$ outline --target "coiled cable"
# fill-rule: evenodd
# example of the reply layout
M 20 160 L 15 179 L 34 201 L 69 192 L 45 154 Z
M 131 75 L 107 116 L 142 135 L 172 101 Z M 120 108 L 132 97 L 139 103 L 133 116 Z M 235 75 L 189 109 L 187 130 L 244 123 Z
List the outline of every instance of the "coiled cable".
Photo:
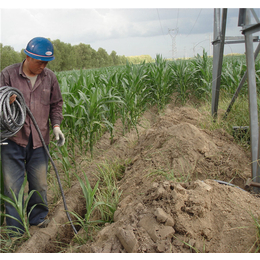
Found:
M 0 142 L 1 142 L 11 137 L 17 133 L 23 126 L 25 121 L 26 115 L 26 106 L 22 95 L 21 92 L 17 89 L 10 87 L 5 86 L 0 88 L 0 118 L 1 116 L 0 125 Z M 15 94 L 17 96 L 15 101 L 11 106 L 9 103 L 10 97 Z
M 39 128 L 35 119 L 29 108 L 27 106 L 25 102 L 24 98 L 22 94 L 18 89 L 7 86 L 3 86 L 5 87 L 0 87 L 0 143 L 8 138 L 12 137 L 14 135 L 23 127 L 27 112 L 33 122 L 38 133 L 42 143 L 49 158 L 53 166 L 57 179 L 61 193 L 65 210 L 69 221 L 72 227 L 75 234 L 77 234 L 77 230 L 73 224 L 69 214 L 67 206 L 59 175 L 57 169 L 53 160 L 45 143 Z M 9 103 L 10 97 L 15 94 L 17 99 L 11 104 Z

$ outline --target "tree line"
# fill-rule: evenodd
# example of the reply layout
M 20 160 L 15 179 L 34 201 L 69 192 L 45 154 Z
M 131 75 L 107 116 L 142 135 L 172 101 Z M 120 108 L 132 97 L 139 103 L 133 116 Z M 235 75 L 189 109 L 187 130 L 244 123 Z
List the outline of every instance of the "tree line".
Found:
M 72 45 L 68 43 L 64 43 L 58 39 L 56 40 L 50 40 L 54 47 L 54 53 L 55 59 L 51 62 L 47 64 L 48 68 L 54 71 L 65 71 L 75 69 L 89 69 L 105 67 L 112 66 L 125 65 L 127 61 L 131 63 L 152 62 L 153 60 L 150 55 L 132 56 L 128 57 L 120 56 L 113 50 L 109 55 L 106 50 L 100 47 L 97 51 L 88 44 L 81 43 L 77 45 Z M 0 68 L 1 70 L 10 65 L 16 63 L 22 62 L 26 58 L 26 54 L 24 53 L 23 49 L 19 52 L 15 51 L 13 47 L 9 46 L 4 46 L 0 42 L 0 56 L 1 64 Z

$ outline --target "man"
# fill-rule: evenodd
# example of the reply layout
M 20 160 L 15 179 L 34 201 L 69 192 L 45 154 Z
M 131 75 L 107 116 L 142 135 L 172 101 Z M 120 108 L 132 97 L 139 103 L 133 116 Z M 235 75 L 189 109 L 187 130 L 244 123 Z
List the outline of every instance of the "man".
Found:
M 65 141 L 64 135 L 59 128 L 63 118 L 62 113 L 62 106 L 63 102 L 61 93 L 57 79 L 55 75 L 50 69 L 46 68 L 47 62 L 54 60 L 53 51 L 53 45 L 48 39 L 41 37 L 36 37 L 31 40 L 24 51 L 27 56 L 23 62 L 6 67 L 1 73 L 1 81 L 0 86 L 10 86 L 19 89 L 22 93 L 26 103 L 33 115 L 41 132 L 47 146 L 49 143 L 49 119 L 53 128 L 53 132 L 59 145 L 63 145 Z M 25 172 L 26 172 L 29 185 L 29 191 L 36 190 L 40 193 L 42 198 L 35 192 L 28 203 L 27 213 L 31 212 L 29 216 L 29 224 L 41 227 L 46 227 L 49 221 L 46 217 L 48 213 L 47 196 L 47 178 L 48 156 L 43 146 L 38 133 L 30 117 L 26 115 L 25 123 L 21 130 L 14 136 L 7 140 L 8 145 L 1 146 L 1 152 L 2 170 L 5 188 L 5 195 L 13 199 L 10 190 L 11 188 L 17 196 L 24 180 Z M 24 229 L 14 218 L 6 217 L 6 225 L 12 230 L 23 233 Z M 6 213 L 20 220 L 18 213 L 10 204 L 6 203 L 5 206 Z M 15 94 L 10 99 L 10 103 L 15 102 Z

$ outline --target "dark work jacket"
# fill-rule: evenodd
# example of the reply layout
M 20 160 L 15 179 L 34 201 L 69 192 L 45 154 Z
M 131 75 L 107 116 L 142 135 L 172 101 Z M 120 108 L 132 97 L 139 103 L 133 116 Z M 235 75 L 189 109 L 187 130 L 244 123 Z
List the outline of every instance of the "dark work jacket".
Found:
M 1 84 L 0 86 L 10 86 L 19 89 L 22 93 L 25 100 L 26 104 L 32 113 L 42 134 L 44 140 L 47 146 L 49 143 L 49 119 L 53 127 L 56 124 L 60 125 L 63 118 L 62 113 L 62 109 L 63 101 L 59 85 L 55 73 L 46 67 L 38 76 L 33 89 L 32 90 L 31 81 L 27 78 L 22 69 L 23 62 L 11 65 L 2 70 L 0 77 Z M 23 147 L 27 146 L 30 133 L 32 133 L 33 145 L 34 149 L 43 146 L 38 133 L 29 115 L 27 113 L 24 125 L 20 131 L 14 136 L 9 139 Z

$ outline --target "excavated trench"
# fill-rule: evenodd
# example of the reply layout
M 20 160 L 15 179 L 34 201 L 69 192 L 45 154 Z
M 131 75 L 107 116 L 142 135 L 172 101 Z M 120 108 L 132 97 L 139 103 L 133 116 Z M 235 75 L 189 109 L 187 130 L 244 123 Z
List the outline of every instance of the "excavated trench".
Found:
M 245 182 L 251 175 L 249 152 L 242 148 L 234 142 L 234 138 L 222 130 L 211 131 L 200 128 L 200 122 L 206 117 L 196 109 L 189 107 L 174 107 L 169 105 L 164 114 L 159 115 L 152 110 L 146 112 L 139 127 L 139 139 L 134 129 L 123 137 L 120 130 L 115 131 L 114 143 L 110 145 L 110 137 L 108 133 L 103 136 L 95 147 L 95 154 L 93 162 L 84 162 L 84 158 L 80 157 L 82 172 L 86 173 L 92 185 L 96 182 L 94 174 L 99 163 L 117 160 L 126 161 L 132 161 L 126 167 L 122 179 L 118 182 L 118 186 L 122 193 L 118 207 L 114 215 L 114 222 L 106 225 L 93 235 L 93 239 L 87 241 L 83 244 L 78 244 L 74 239 L 74 234 L 66 215 L 61 200 L 49 215 L 51 221 L 48 227 L 44 229 L 31 229 L 32 237 L 23 244 L 16 252 L 30 252 L 76 252 L 85 253 L 104 252 L 108 253 L 143 252 L 153 253 L 158 252 L 223 252 L 254 252 L 258 245 L 256 238 L 256 229 L 252 216 L 260 219 L 259 197 L 243 190 Z M 85 203 L 79 183 L 74 182 L 71 188 L 65 193 L 68 209 L 83 216 L 85 212 Z M 213 180 L 217 179 L 237 185 L 241 188 L 220 184 Z M 79 230 L 78 236 L 84 236 L 83 230 Z
M 50 253 L 59 252 L 62 245 L 69 244 L 71 240 L 75 235 L 67 217 L 62 201 L 59 201 L 53 212 L 48 216 L 50 220 L 48 227 L 41 229 L 35 227 L 31 227 L 30 230 L 32 237 L 21 246 L 17 251 L 19 253 L 30 253 L 28 252 L 37 253 Z M 77 212 L 80 216 L 84 216 L 85 212 L 84 206 L 85 202 L 82 195 L 80 185 L 77 183 L 71 187 L 71 188 L 65 195 L 67 206 L 70 211 Z M 78 231 L 81 227 L 75 226 Z

